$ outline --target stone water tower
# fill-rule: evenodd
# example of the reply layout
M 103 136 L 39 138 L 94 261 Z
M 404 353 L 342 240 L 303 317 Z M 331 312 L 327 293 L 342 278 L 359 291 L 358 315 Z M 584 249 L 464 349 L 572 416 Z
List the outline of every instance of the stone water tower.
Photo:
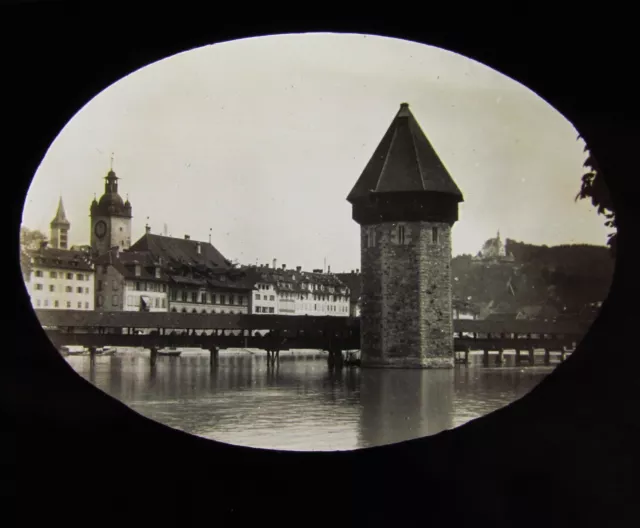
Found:
M 347 199 L 352 205 L 352 217 L 361 227 L 361 263 L 362 293 L 361 316 L 361 358 L 363 367 L 434 368 L 449 368 L 454 366 L 451 267 L 451 228 L 458 219 L 458 204 L 463 201 L 463 196 L 409 109 L 404 102 Z

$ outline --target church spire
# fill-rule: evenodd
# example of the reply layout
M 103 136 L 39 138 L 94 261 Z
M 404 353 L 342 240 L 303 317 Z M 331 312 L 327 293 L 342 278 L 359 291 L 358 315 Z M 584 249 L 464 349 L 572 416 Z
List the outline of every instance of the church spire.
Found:
M 69 228 L 70 224 L 67 218 L 63 203 L 62 197 L 60 195 L 59 199 L 57 211 L 55 216 L 51 223 L 51 227 L 57 226 L 61 227 L 65 227 Z
M 61 196 L 60 196 L 57 209 L 56 214 L 50 225 L 50 239 L 51 247 L 58 249 L 67 249 L 68 239 L 68 232 L 70 228 L 70 222 L 68 221 Z

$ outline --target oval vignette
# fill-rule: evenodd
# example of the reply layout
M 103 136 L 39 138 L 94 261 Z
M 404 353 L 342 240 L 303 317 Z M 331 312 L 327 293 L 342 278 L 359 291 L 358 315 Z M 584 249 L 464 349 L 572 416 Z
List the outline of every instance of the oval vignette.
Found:
M 251 38 L 190 50 L 144 67 L 102 91 L 71 119 L 50 147 L 31 184 L 23 212 L 21 262 L 32 305 L 51 339 L 77 373 L 144 416 L 188 433 L 238 445 L 287 450 L 346 450 L 393 443 L 452 429 L 514 401 L 532 389 L 566 357 L 595 316 L 610 287 L 614 261 L 607 245 L 609 228 L 587 200 L 577 200 L 588 154 L 573 125 L 537 95 L 500 73 L 460 55 L 418 43 L 369 35 L 307 34 Z M 397 193 L 432 204 L 428 218 L 398 213 Z M 446 208 L 431 192 L 453 193 L 448 176 L 464 200 Z M 514 337 L 532 333 L 534 337 L 514 353 Z M 452 227 L 438 210 L 457 211 Z M 76 325 L 76 334 L 62 335 L 55 327 Z M 392 368 L 436 365 L 452 368 Z M 453 337 L 456 353 L 446 348 Z

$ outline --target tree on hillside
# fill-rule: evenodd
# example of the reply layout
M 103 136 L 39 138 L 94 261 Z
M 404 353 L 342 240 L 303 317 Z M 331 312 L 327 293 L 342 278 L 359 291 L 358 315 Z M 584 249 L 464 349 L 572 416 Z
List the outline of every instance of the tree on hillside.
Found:
M 588 154 L 583 166 L 589 170 L 583 176 L 580 190 L 576 196 L 576 201 L 580 199 L 590 199 L 593 206 L 597 209 L 597 213 L 602 215 L 606 218 L 605 225 L 615 230 L 608 237 L 608 244 L 614 257 L 616 253 L 617 231 L 617 227 L 615 211 L 606 183 L 594 157 L 585 145 L 584 151 Z
M 20 261 L 23 274 L 25 280 L 30 276 L 31 270 L 31 260 L 28 252 L 39 248 L 42 242 L 46 241 L 46 236 L 41 232 L 37 230 L 33 230 L 29 229 L 24 226 L 21 226 L 20 233 Z

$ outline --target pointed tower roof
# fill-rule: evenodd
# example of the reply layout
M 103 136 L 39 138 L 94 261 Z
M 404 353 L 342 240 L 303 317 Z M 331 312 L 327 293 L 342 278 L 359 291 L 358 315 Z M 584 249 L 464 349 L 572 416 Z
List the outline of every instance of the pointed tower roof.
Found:
M 463 201 L 462 194 L 411 112 L 407 103 L 402 103 L 398 112 L 357 182 L 346 199 L 352 203 L 362 198 L 369 197 L 370 193 L 427 192 L 447 193 Z
M 65 227 L 69 228 L 70 224 L 66 216 L 66 215 L 62 199 L 60 196 L 56 214 L 50 225 L 53 227 Z

